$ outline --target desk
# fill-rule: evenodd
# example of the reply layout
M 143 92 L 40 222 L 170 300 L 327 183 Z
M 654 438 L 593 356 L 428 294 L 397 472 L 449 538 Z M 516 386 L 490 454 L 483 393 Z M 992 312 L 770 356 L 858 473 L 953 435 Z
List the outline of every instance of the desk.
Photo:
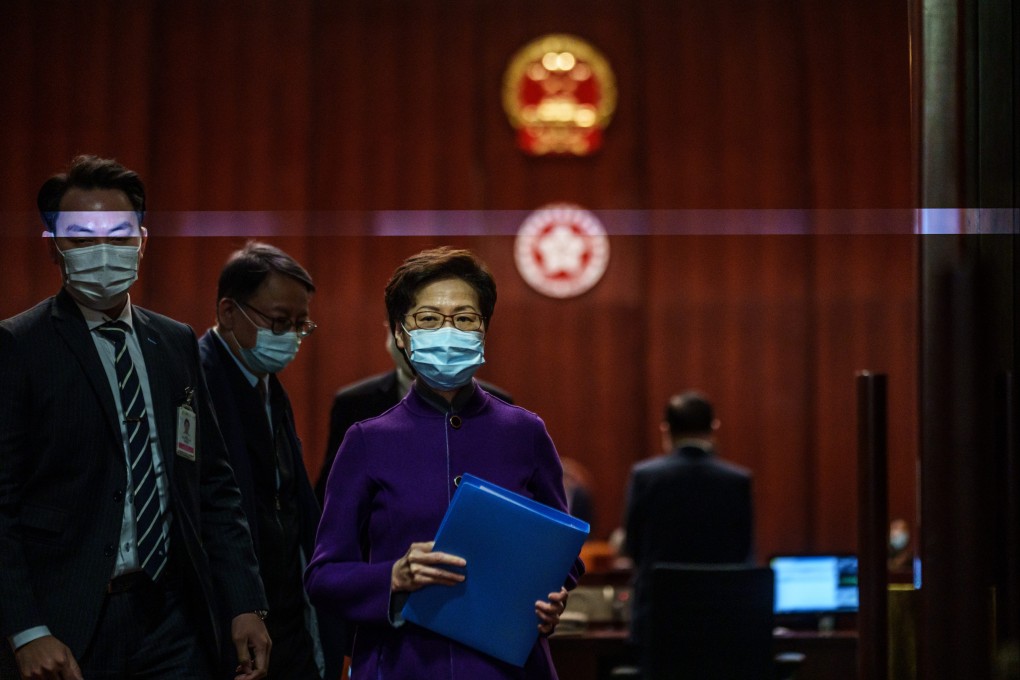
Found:
M 551 651 L 560 680 L 607 680 L 612 669 L 621 665 L 633 665 L 632 651 L 627 642 L 627 631 L 617 628 L 596 628 L 583 633 L 555 634 L 549 640 Z M 830 633 L 795 631 L 785 631 L 774 634 L 775 653 L 798 652 L 805 654 L 805 659 L 798 675 L 798 680 L 857 680 L 857 634 L 853 631 L 837 631 Z
M 837 630 L 824 633 L 809 631 L 790 631 L 778 632 L 773 635 L 775 653 L 798 652 L 806 656 L 798 672 L 797 680 L 858 680 L 857 657 L 857 631 Z

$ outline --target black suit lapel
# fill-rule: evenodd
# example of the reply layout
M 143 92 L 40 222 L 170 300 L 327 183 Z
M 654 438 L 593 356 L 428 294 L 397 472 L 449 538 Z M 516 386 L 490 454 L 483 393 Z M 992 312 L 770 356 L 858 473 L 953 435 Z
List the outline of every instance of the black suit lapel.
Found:
M 236 421 L 246 423 L 242 429 L 249 446 L 255 445 L 259 449 L 266 449 L 272 437 L 270 426 L 260 392 L 256 386 L 252 386 L 245 375 L 241 371 L 229 351 L 219 342 L 215 340 L 215 346 L 220 358 L 219 362 L 228 381 L 229 394 L 241 414 L 247 416 L 242 420 Z
M 77 359 L 97 396 L 113 436 L 120 442 L 122 437 L 115 400 L 108 378 L 88 327 L 79 309 L 69 294 L 62 290 L 55 298 L 52 314 L 55 330 L 61 336 Z
M 267 477 L 271 475 L 275 462 L 275 452 L 273 436 L 259 390 L 250 384 L 227 349 L 215 338 L 209 338 L 218 358 L 217 362 L 225 380 L 226 391 L 218 401 L 217 407 L 228 402 L 232 405 L 234 417 L 230 418 L 228 423 L 221 423 L 222 427 L 231 429 L 234 435 L 227 438 L 231 445 L 245 445 L 246 452 L 236 451 L 237 456 L 246 453 L 247 463 L 252 471 L 252 480 L 255 485 L 264 484 Z
M 157 429 L 160 450 L 168 478 L 172 479 L 172 473 L 176 447 L 176 406 L 173 402 L 172 383 L 166 373 L 167 367 L 170 363 L 165 355 L 166 349 L 162 338 L 144 310 L 133 307 L 133 324 L 144 359 Z

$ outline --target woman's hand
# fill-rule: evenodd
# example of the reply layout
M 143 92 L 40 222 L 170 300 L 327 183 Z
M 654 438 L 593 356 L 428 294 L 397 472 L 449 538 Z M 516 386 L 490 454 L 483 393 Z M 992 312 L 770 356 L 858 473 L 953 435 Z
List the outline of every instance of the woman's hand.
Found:
M 541 635 L 549 635 L 554 631 L 559 621 L 561 615 L 566 607 L 568 592 L 564 587 L 557 593 L 550 593 L 548 597 L 548 601 L 538 601 L 535 603 L 536 613 L 540 622 L 538 627 Z
M 393 564 L 391 579 L 391 592 L 403 591 L 411 592 L 430 584 L 454 585 L 464 581 L 465 575 L 441 568 L 446 565 L 460 567 L 466 567 L 466 561 L 462 558 L 440 552 L 433 552 L 434 542 L 426 542 L 412 543 L 406 554 Z

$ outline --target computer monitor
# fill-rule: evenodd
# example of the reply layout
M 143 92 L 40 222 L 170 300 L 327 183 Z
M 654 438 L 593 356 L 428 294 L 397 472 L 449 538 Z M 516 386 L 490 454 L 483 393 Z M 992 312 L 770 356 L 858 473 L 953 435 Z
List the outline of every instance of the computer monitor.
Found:
M 779 615 L 829 615 L 858 612 L 859 602 L 857 557 L 852 555 L 801 555 L 778 555 L 770 558 L 770 566 L 774 573 L 774 614 Z

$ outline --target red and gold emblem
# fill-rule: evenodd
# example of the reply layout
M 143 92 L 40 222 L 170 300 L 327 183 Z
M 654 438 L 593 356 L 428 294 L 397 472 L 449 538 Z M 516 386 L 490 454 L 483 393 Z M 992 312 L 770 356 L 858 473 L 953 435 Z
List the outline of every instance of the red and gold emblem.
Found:
M 601 146 L 602 130 L 608 125 L 615 109 L 617 97 L 615 79 L 607 61 L 593 46 L 579 38 L 565 34 L 550 34 L 537 39 L 521 48 L 513 57 L 505 74 L 503 88 L 503 104 L 511 123 L 517 130 L 518 145 L 525 151 L 532 154 L 589 155 Z

